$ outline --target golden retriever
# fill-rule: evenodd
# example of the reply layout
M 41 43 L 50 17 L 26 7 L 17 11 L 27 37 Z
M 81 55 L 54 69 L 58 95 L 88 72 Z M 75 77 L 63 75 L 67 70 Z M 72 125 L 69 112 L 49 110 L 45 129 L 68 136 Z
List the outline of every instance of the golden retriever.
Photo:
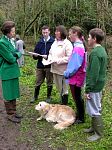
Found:
M 35 106 L 35 109 L 38 110 L 41 116 L 37 119 L 37 121 L 41 120 L 43 118 L 47 120 L 49 122 L 57 122 L 57 123 L 54 127 L 54 128 L 59 129 L 61 130 L 66 128 L 71 125 L 75 122 L 76 116 L 74 111 L 71 107 L 64 105 L 54 104 L 50 104 L 46 102 L 42 101 L 43 102 L 39 102 L 39 104 Z

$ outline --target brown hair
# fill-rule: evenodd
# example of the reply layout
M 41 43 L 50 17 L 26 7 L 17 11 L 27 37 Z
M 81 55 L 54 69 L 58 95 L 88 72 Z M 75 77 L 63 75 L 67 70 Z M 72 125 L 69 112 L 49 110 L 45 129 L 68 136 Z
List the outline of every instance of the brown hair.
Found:
M 92 38 L 96 38 L 96 43 L 101 44 L 102 40 L 103 42 L 104 36 L 104 32 L 99 28 L 93 28 L 95 29 L 91 29 L 89 33 L 90 34 Z
M 78 38 L 82 41 L 85 48 L 85 51 L 89 50 L 88 49 L 86 42 L 84 38 L 82 29 L 81 28 L 77 26 L 74 26 L 72 27 L 68 30 L 73 32 L 73 33 L 77 32 L 77 34 Z
M 56 27 L 56 31 L 59 31 L 60 33 L 61 38 L 62 40 L 66 39 L 67 35 L 67 31 L 65 27 L 62 25 L 60 25 Z
M 74 26 L 69 29 L 70 30 L 74 33 L 77 32 L 78 37 L 81 38 L 82 38 L 82 29 L 81 28 L 77 26 Z
M 48 29 L 49 30 L 51 29 L 46 25 L 45 24 L 42 28 L 42 30 Z
M 11 30 L 14 26 L 15 28 L 15 23 L 12 21 L 5 21 L 2 26 L 1 30 L 4 35 L 8 35 L 6 34 L 10 33 Z

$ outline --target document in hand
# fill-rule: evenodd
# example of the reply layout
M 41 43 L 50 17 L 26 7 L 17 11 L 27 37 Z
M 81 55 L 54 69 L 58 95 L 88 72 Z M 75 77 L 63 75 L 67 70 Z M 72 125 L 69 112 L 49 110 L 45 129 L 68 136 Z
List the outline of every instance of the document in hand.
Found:
M 48 65 L 54 62 L 51 56 L 49 55 L 47 60 L 43 58 L 42 62 L 44 66 L 45 65 Z

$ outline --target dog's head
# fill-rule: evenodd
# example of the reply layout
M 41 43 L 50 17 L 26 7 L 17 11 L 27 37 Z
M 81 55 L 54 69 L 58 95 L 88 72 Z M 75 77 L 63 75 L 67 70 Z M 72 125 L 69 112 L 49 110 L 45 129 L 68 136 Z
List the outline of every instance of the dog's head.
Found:
M 40 112 L 41 112 L 45 113 L 49 111 L 50 105 L 46 102 L 43 101 L 39 102 L 39 104 L 35 106 L 35 109 L 39 111 Z

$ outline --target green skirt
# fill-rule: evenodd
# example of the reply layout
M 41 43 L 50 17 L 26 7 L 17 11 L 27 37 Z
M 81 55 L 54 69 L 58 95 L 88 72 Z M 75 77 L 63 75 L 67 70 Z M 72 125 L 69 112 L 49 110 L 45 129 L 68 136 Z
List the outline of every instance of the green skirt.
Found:
M 19 79 L 17 78 L 13 79 L 7 80 L 2 80 L 2 88 L 3 98 L 8 101 L 9 99 L 9 101 L 20 97 L 19 84 Z

